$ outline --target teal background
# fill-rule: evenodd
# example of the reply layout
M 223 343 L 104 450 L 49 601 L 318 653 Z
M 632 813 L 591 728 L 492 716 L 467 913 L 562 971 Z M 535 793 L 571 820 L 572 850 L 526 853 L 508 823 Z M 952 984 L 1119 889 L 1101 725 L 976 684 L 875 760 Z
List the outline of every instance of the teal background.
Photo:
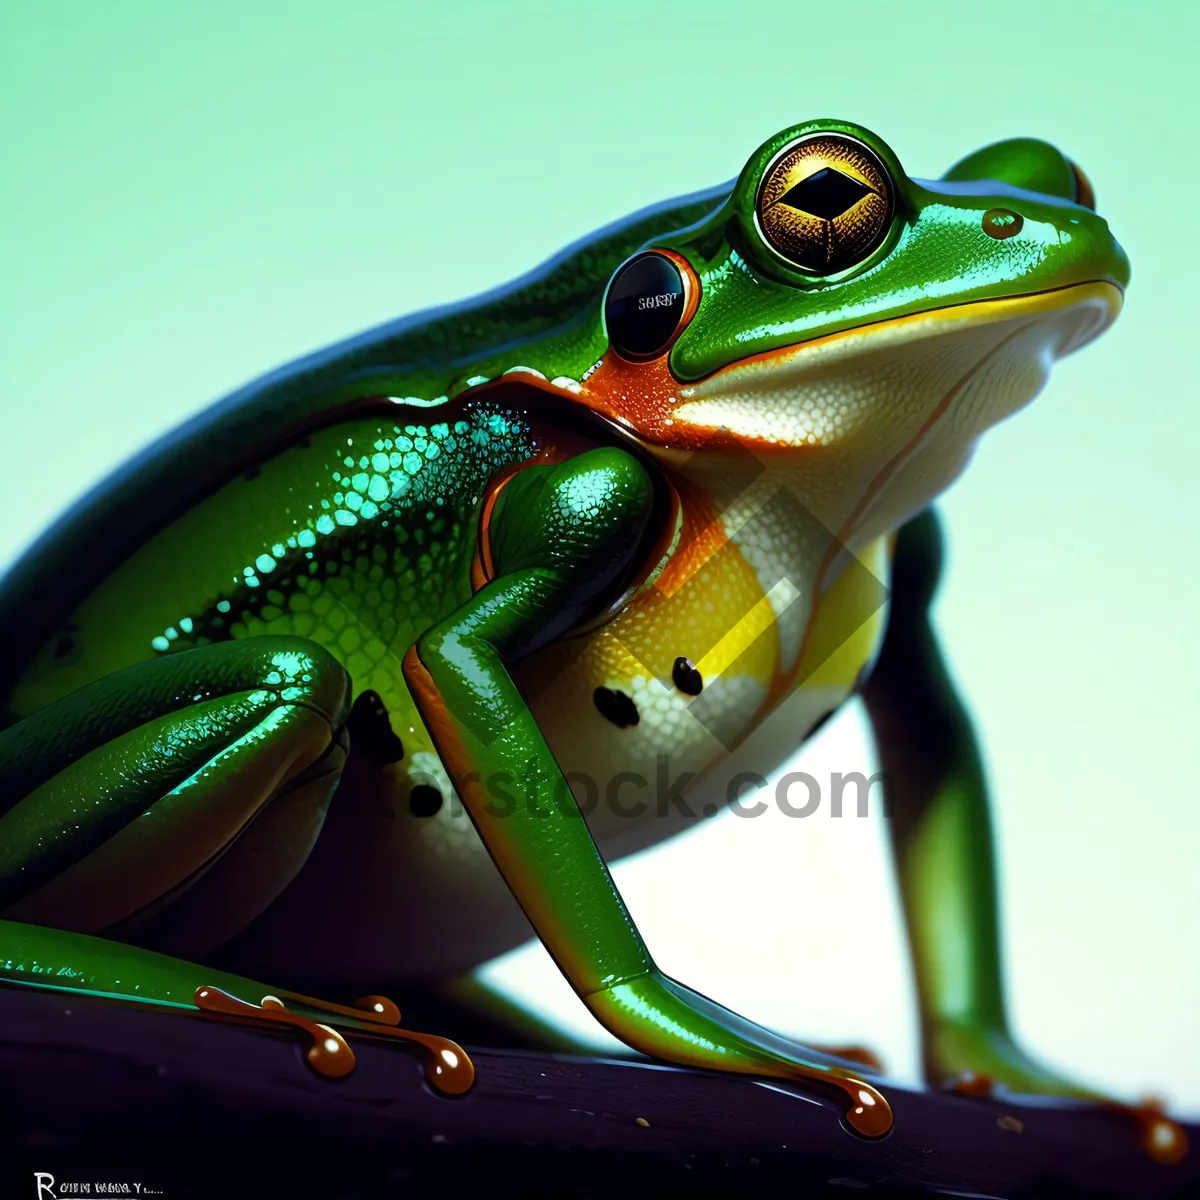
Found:
M 1086 169 L 1135 270 L 1125 314 L 1104 340 L 1059 367 L 1044 397 L 987 438 L 972 469 L 945 499 L 953 565 L 937 613 L 960 680 L 979 720 L 994 782 L 1013 1008 L 1018 1031 L 1047 1059 L 1125 1096 L 1155 1090 L 1200 1113 L 1198 791 L 1195 779 L 1198 567 L 1195 547 L 1198 305 L 1195 56 L 1200 24 L 1192 3 L 681 4 L 253 3 L 8 0 L 0 9 L 0 401 L 3 405 L 0 562 L 7 562 L 59 512 L 145 442 L 257 373 L 386 318 L 477 292 L 519 274 L 588 230 L 654 201 L 731 178 L 760 141 L 787 125 L 824 114 L 856 119 L 886 138 L 912 175 L 935 175 L 986 141 L 1029 133 L 1055 142 Z M 915 1072 L 912 1006 L 880 821 L 719 818 L 691 837 L 618 867 L 617 876 L 653 948 L 669 971 L 750 1015 L 807 1036 L 860 1038 L 879 1046 L 902 1076 Z M 567 1021 L 586 1022 L 537 947 L 494 967 L 491 980 Z M 801 760 L 818 774 L 870 761 L 859 713 L 847 712 Z M 868 882 L 848 894 L 843 866 Z

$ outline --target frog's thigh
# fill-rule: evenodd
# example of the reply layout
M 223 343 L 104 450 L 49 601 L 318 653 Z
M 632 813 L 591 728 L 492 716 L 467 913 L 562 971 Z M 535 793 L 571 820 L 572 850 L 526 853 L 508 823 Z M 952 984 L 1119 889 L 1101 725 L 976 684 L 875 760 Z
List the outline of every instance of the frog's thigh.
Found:
M 349 677 L 324 650 L 299 638 L 264 637 L 197 648 L 115 673 L 63 698 L 0 735 L 0 917 L 78 932 L 109 935 L 181 955 L 198 955 L 222 943 L 267 907 L 299 870 L 318 835 L 345 756 L 343 727 L 348 713 Z

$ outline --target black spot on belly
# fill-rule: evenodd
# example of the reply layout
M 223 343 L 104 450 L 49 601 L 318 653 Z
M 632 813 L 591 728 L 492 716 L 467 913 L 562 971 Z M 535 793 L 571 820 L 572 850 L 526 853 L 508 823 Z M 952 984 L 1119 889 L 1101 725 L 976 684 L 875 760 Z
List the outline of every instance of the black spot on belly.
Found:
M 409 805 L 411 813 L 418 818 L 425 818 L 433 816 L 442 808 L 443 798 L 439 789 L 431 785 L 425 784 L 417 784 L 412 788 L 409 798 Z
M 680 691 L 693 696 L 699 695 L 703 688 L 703 678 L 693 662 L 688 658 L 681 656 L 675 659 L 672 671 L 673 682 Z
M 636 705 L 628 695 L 620 691 L 603 687 L 597 687 L 593 694 L 595 706 L 602 716 L 620 728 L 638 725 L 640 718 Z
M 392 729 L 386 707 L 378 694 L 372 690 L 366 690 L 357 697 L 347 722 L 350 734 L 351 750 L 365 756 L 381 766 L 402 760 L 404 754 L 402 742 Z

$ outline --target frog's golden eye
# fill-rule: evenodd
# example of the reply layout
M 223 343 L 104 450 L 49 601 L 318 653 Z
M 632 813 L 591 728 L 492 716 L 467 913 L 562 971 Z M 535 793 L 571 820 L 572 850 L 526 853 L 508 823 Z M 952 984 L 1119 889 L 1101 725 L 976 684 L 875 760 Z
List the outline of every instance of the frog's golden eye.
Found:
M 862 142 L 841 133 L 808 135 L 784 147 L 766 168 L 758 193 L 755 213 L 758 227 L 767 244 L 792 266 L 816 275 L 832 275 L 858 264 L 877 248 L 887 235 L 894 208 L 891 180 L 880 158 Z

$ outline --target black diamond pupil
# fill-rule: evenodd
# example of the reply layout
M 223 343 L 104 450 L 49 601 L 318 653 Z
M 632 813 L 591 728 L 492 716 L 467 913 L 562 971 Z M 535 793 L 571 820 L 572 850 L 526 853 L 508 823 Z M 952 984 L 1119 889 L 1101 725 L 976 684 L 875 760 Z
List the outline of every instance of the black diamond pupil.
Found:
M 684 284 L 679 269 L 667 258 L 659 254 L 648 254 L 633 261 L 620 271 L 610 287 L 605 306 L 605 321 L 611 343 L 616 351 L 624 356 L 639 359 L 654 357 L 666 347 L 678 327 L 684 308 Z
M 778 202 L 825 220 L 832 220 L 847 211 L 872 191 L 860 182 L 832 168 L 824 167 L 792 186 Z

